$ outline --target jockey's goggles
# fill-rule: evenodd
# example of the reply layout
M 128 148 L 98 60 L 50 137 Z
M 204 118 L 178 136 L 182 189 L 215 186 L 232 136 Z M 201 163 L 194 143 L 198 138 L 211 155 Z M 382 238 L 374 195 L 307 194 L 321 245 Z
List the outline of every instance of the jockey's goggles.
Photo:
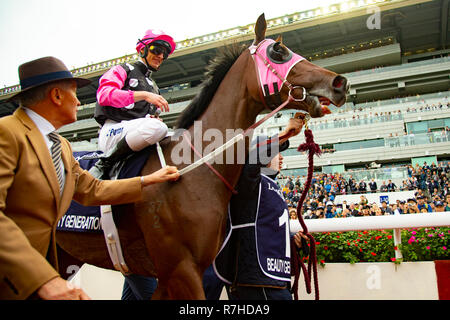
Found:
M 164 60 L 168 58 L 169 54 L 169 50 L 165 47 L 161 45 L 152 43 L 152 44 L 149 45 L 149 50 L 152 54 L 157 55 L 163 54 Z

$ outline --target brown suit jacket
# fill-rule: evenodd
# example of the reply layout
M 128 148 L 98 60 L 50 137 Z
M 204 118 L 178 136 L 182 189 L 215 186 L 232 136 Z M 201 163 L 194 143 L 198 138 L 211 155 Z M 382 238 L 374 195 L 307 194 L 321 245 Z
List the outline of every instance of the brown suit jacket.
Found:
M 46 282 L 58 276 L 55 233 L 57 223 L 66 211 L 73 199 L 84 205 L 119 204 L 135 202 L 141 200 L 141 183 L 139 178 L 126 179 L 117 181 L 103 181 L 94 179 L 89 173 L 81 168 L 73 156 L 70 143 L 62 137 L 62 159 L 64 164 L 66 177 L 64 189 L 61 196 L 55 170 L 50 153 L 39 130 L 23 109 L 19 107 L 14 114 L 0 119 L 0 299 L 25 299 Z

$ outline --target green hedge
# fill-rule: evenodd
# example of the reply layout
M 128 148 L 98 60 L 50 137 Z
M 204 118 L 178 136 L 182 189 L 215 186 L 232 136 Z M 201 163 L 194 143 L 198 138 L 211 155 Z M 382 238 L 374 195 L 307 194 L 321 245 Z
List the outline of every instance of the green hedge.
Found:
M 316 241 L 316 249 L 318 262 L 322 265 L 329 262 L 347 262 L 351 263 L 362 262 L 392 262 L 399 263 L 402 261 L 396 261 L 394 250 L 393 230 L 371 230 L 369 231 L 331 232 L 321 233 L 314 233 L 313 235 Z M 449 247 L 450 227 L 437 227 L 435 228 L 421 228 L 403 229 L 401 233 L 402 244 L 399 247 L 403 256 L 403 261 L 421 261 L 444 260 L 450 259 Z

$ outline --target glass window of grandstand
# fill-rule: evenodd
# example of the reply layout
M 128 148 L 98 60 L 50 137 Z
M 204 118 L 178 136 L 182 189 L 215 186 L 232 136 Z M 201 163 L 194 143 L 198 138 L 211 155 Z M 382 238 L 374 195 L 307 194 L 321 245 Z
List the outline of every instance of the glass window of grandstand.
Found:
M 431 131 L 436 131 L 445 130 L 446 127 L 450 127 L 450 118 L 443 118 L 445 119 L 426 120 L 428 121 L 413 122 L 407 123 L 407 132 L 417 134 L 429 132 L 428 131 L 429 128 Z
M 332 165 L 328 166 L 323 166 L 322 169 L 322 173 L 330 174 L 339 173 L 343 173 L 345 172 L 345 168 L 344 165 Z
M 298 168 L 294 169 L 285 169 L 281 171 L 281 176 L 284 177 L 295 176 L 293 177 L 301 176 L 299 177 L 306 176 L 307 174 L 307 168 Z
M 385 144 L 384 139 L 380 138 L 381 139 L 374 139 L 362 141 L 358 141 L 341 143 L 334 144 L 334 150 L 337 151 L 352 150 L 370 148 L 377 147 L 381 147 L 385 146 Z
M 281 153 L 284 156 L 282 157 L 289 156 L 301 155 L 302 153 L 297 150 L 297 148 L 290 148 L 288 149 L 287 149 Z
M 450 141 L 450 118 L 446 118 L 442 119 L 438 119 L 416 122 L 407 123 L 407 131 L 409 135 L 409 140 L 412 139 L 415 144 L 424 144 L 433 143 L 446 142 Z

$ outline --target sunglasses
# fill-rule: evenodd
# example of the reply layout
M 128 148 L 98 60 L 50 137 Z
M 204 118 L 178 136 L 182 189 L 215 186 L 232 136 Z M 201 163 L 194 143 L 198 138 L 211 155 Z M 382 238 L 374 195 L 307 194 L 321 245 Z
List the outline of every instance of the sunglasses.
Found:
M 168 49 L 162 46 L 153 44 L 149 46 L 149 50 L 152 54 L 157 55 L 163 54 L 165 60 L 166 59 L 167 59 L 169 55 Z

